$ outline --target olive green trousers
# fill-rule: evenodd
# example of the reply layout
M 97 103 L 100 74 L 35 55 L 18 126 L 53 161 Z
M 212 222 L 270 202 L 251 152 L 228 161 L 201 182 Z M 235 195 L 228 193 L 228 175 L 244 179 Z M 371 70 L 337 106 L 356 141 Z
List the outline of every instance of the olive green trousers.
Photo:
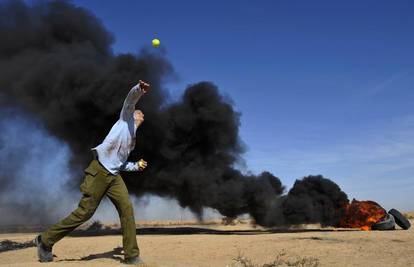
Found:
M 124 182 L 120 175 L 114 175 L 107 171 L 97 160 L 93 160 L 85 170 L 85 175 L 84 180 L 80 187 L 80 189 L 83 194 L 78 206 L 70 215 L 41 234 L 42 241 L 46 246 L 51 247 L 57 242 L 76 228 L 91 218 L 104 195 L 107 195 L 115 206 L 119 214 L 121 223 L 123 239 L 123 246 L 125 254 L 125 258 L 139 256 L 139 250 L 136 239 L 136 228 L 133 207 L 128 195 L 128 191 Z

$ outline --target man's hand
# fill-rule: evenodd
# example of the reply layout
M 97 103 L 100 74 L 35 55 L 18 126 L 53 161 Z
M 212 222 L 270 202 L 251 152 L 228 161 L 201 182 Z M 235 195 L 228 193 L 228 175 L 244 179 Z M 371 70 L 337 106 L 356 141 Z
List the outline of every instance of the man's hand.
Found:
M 143 93 L 147 93 L 150 89 L 150 85 L 147 83 L 141 80 L 139 80 L 139 84 L 141 89 Z
M 147 167 L 148 163 L 142 159 L 140 159 L 137 163 L 139 171 L 142 171 Z

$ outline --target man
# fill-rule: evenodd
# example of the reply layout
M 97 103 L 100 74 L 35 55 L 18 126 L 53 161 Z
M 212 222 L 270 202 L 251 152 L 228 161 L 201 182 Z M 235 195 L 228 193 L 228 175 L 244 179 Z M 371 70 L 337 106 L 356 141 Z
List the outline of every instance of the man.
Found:
M 121 223 L 123 239 L 123 247 L 125 254 L 125 264 L 138 264 L 143 263 L 139 256 L 139 250 L 136 239 L 136 230 L 133 207 L 129 198 L 126 186 L 122 178 L 119 174 L 120 171 L 141 171 L 147 167 L 147 163 L 143 160 L 136 162 L 126 162 L 130 152 L 134 149 L 136 132 L 137 128 L 141 125 L 144 120 L 144 114 L 139 110 L 135 110 L 135 106 L 141 96 L 149 91 L 150 85 L 140 80 L 138 84 L 133 87 L 128 94 L 123 104 L 119 120 L 114 124 L 109 133 L 101 144 L 91 150 L 94 152 L 95 158 L 85 170 L 85 177 L 80 189 L 83 194 L 77 209 L 73 211 L 70 215 L 41 234 L 36 237 L 35 242 L 37 246 L 39 261 L 44 262 L 53 261 L 52 247 L 57 242 L 76 228 L 91 218 L 104 195 L 107 195 L 115 206 L 119 214 Z

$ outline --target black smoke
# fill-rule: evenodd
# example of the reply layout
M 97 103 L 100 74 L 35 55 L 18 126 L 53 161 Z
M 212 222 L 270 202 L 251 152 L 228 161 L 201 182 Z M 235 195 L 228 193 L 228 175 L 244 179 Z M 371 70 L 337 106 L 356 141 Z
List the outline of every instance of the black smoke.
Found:
M 326 178 L 320 175 L 316 176 L 309 176 L 305 177 L 301 180 L 297 180 L 287 196 L 284 199 L 282 208 L 284 216 L 289 224 L 320 223 L 325 226 L 337 224 L 344 213 L 343 209 L 349 201 L 347 195 L 341 190 L 337 184 Z
M 140 79 L 150 81 L 154 89 L 142 103 L 149 121 L 163 102 L 165 94 L 160 87 L 162 78 L 173 72 L 172 67 L 163 57 L 144 52 L 139 57 L 131 54 L 113 55 L 111 45 L 114 40 L 112 36 L 103 26 L 101 22 L 88 11 L 65 1 L 52 1 L 28 7 L 23 1 L 10 1 L 0 7 L 0 69 L 1 73 L 0 88 L 7 95 L 13 98 L 27 110 L 35 114 L 45 122 L 47 127 L 53 134 L 69 143 L 80 162 L 85 162 L 88 149 L 104 138 L 111 125 L 117 118 L 123 100 L 130 87 Z
M 114 54 L 110 48 L 115 39 L 92 13 L 67 1 L 50 1 L 29 5 L 21 1 L 10 1 L 0 5 L 0 91 L 3 95 L 2 103 L 12 101 L 43 122 L 49 132 L 69 145 L 73 153 L 72 166 L 85 166 L 91 158 L 90 148 L 99 144 L 117 119 L 124 98 L 130 88 L 140 79 L 147 81 L 153 86 L 151 92 L 140 100 L 138 106 L 145 114 L 145 122 L 138 132 L 136 149 L 131 156 L 131 160 L 145 158 L 151 165 L 144 173 L 123 174 L 130 192 L 138 196 L 148 193 L 177 199 L 181 207 L 188 207 L 201 218 L 204 207 L 214 208 L 225 216 L 234 217 L 248 212 L 259 224 L 267 226 L 316 222 L 331 225 L 336 223 L 339 209 L 348 201 L 346 196 L 335 183 L 322 177 L 308 177 L 298 181 L 288 194 L 284 195 L 285 189 L 278 177 L 268 172 L 257 175 L 245 175 L 234 167 L 242 162 L 244 147 L 239 137 L 240 113 L 235 111 L 230 100 L 222 96 L 216 86 L 210 82 L 202 82 L 189 86 L 177 103 L 166 105 L 167 94 L 162 85 L 165 80 L 175 75 L 172 65 L 163 54 L 144 49 L 138 54 Z M 73 178 L 72 186 L 80 183 L 80 175 Z M 8 178 L 0 173 L 0 182 L 5 185 Z

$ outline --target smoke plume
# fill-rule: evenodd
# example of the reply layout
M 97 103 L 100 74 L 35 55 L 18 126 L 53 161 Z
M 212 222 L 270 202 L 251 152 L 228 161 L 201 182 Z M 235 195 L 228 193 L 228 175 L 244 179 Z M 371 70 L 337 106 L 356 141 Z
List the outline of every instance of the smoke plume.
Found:
M 75 201 L 64 184 L 70 179 L 71 171 L 68 164 L 71 155 L 69 147 L 65 145 L 54 137 L 49 135 L 39 122 L 16 108 L 0 108 L 0 180 L 1 184 L 0 191 L 0 211 L 1 215 L 0 224 L 15 224 L 22 221 L 28 224 L 40 224 L 51 223 L 67 212 L 70 206 L 68 202 Z M 61 198 L 63 193 L 66 198 Z
M 96 17 L 88 11 L 65 1 L 49 1 L 29 6 L 21 1 L 10 1 L 0 6 L 0 90 L 4 95 L 4 101 L 12 101 L 18 104 L 36 120 L 40 120 L 50 134 L 68 144 L 72 153 L 71 166 L 85 166 L 91 158 L 90 148 L 99 144 L 117 119 L 125 96 L 131 87 L 140 79 L 148 81 L 152 86 L 151 92 L 140 100 L 138 106 L 145 114 L 145 124 L 138 130 L 136 150 L 131 154 L 131 160 L 146 159 L 151 166 L 144 172 L 123 174 L 130 192 L 138 197 L 148 193 L 177 199 L 180 206 L 189 208 L 201 219 L 204 207 L 214 208 L 224 216 L 233 217 L 248 213 L 261 225 L 269 226 L 315 222 L 331 225 L 337 222 L 338 211 L 349 199 L 334 182 L 320 176 L 300 179 L 286 195 L 280 179 L 267 171 L 257 175 L 245 175 L 234 167 L 242 161 L 244 147 L 239 137 L 240 113 L 235 111 L 230 100 L 222 96 L 216 86 L 210 82 L 202 82 L 188 86 L 179 102 L 166 105 L 167 94 L 161 85 L 175 73 L 172 65 L 163 54 L 157 54 L 144 49 L 138 54 L 114 54 L 111 49 L 114 38 Z M 24 151 L 32 143 L 24 143 L 11 154 L 2 148 L 1 155 L 16 166 L 20 161 L 32 156 Z M 35 178 L 26 174 L 19 174 L 13 168 L 0 171 L 0 183 L 7 186 L 11 179 L 21 181 Z M 52 156 L 62 153 L 58 148 L 42 145 L 42 153 Z M 14 187 L 2 187 L 2 204 L 5 189 L 10 195 L 21 182 L 13 182 Z M 80 183 L 81 173 L 70 178 L 69 188 Z M 30 211 L 38 200 L 34 197 L 24 208 Z M 8 128 L 15 124 L 2 117 L 2 127 Z M 3 142 L 20 142 L 4 135 Z M 33 133 L 30 127 L 21 130 L 29 134 Z M 37 164 L 44 165 L 52 164 L 46 161 Z

